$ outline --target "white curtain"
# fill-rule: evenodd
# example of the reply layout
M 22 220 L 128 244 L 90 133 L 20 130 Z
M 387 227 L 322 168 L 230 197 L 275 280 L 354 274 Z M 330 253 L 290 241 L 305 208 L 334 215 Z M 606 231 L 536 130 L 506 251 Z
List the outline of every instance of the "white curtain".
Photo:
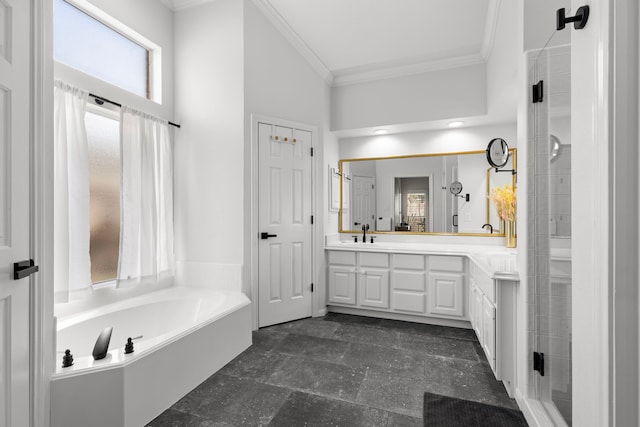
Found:
M 89 170 L 87 137 L 84 123 L 88 93 L 57 80 L 54 87 L 54 289 L 56 302 L 68 302 L 69 292 L 89 287 L 91 283 L 89 244 L 90 240 L 89 209 Z
M 172 150 L 167 122 L 139 112 L 124 106 L 121 111 L 122 185 L 120 256 L 118 272 L 118 287 L 141 283 L 172 283 L 174 273 L 173 230 L 173 177 Z

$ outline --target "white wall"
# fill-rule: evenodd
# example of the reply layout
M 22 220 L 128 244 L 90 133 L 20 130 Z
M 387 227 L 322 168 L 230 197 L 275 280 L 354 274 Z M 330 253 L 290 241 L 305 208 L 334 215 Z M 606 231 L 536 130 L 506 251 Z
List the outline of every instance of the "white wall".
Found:
M 235 266 L 238 275 L 244 259 L 243 244 L 245 232 L 241 218 L 245 209 L 243 192 L 245 175 L 244 170 L 244 105 L 243 4 L 234 0 L 220 0 L 175 13 L 176 80 L 176 120 L 182 124 L 180 131 L 176 132 L 175 155 L 175 197 L 176 257 L 179 269 L 185 263 L 203 264 L 215 269 L 215 265 Z
M 565 8 L 567 17 L 574 16 L 571 4 L 571 0 L 524 0 L 524 51 L 540 49 L 546 45 L 551 46 L 556 46 L 566 44 L 571 42 L 571 32 L 573 28 L 573 24 L 568 24 L 566 28 L 572 28 L 556 33 L 556 11 L 561 8 Z
M 493 47 L 487 62 L 487 108 L 489 117 L 497 117 L 501 121 L 515 122 L 517 115 L 517 87 L 519 83 L 518 78 L 518 61 L 522 53 L 517 41 L 518 26 L 517 11 L 517 2 L 512 0 L 499 1 L 500 8 L 495 30 Z
M 252 153 L 251 124 L 252 115 L 264 116 L 314 126 L 317 131 L 314 136 L 315 154 L 315 173 L 313 177 L 315 196 L 313 212 L 317 226 L 314 233 L 314 243 L 316 251 L 314 283 L 318 283 L 316 297 L 316 312 L 324 309 L 324 234 L 323 223 L 328 201 L 326 190 L 328 179 L 324 157 L 324 147 L 325 133 L 328 128 L 328 107 L 329 89 L 325 82 L 299 53 L 293 47 L 270 22 L 251 0 L 244 0 L 244 7 L 244 92 L 245 106 L 244 111 L 245 149 L 244 172 L 245 207 L 251 206 L 251 158 L 258 153 Z M 256 277 L 251 278 L 251 268 L 254 261 L 251 256 L 251 245 L 255 243 L 251 234 L 247 233 L 244 239 L 244 279 L 243 290 L 248 291 Z M 251 217 L 258 213 L 245 208 L 244 213 L 245 230 L 251 230 Z
M 55 64 L 54 73 L 55 78 L 60 79 L 98 95 L 171 121 L 174 119 L 174 45 L 173 12 L 156 0 L 139 0 L 134 2 L 126 0 L 74 0 L 80 8 L 86 3 L 96 7 L 157 45 L 161 48 L 162 60 L 161 74 L 162 82 L 162 103 L 159 104 L 126 91 L 110 84 L 87 75 L 74 69 L 61 64 Z
M 477 64 L 469 66 L 355 84 L 333 87 L 331 93 L 332 101 L 331 121 L 333 130 L 344 130 L 398 124 L 402 124 L 459 117 L 483 115 L 487 113 L 486 84 L 486 64 Z
M 382 157 L 418 154 L 425 153 L 442 153 L 481 150 L 485 150 L 490 140 L 497 137 L 505 139 L 511 148 L 516 148 L 517 144 L 515 123 L 498 125 L 441 130 L 387 135 L 347 138 L 339 139 L 339 154 L 341 159 L 352 158 Z

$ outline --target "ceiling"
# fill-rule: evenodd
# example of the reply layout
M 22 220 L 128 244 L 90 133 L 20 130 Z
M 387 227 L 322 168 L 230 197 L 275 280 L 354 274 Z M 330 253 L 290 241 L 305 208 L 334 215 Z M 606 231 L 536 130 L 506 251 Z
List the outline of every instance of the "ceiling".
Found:
M 324 79 L 330 86 L 335 86 L 486 63 L 493 49 L 501 0 L 252 0 L 270 21 Z M 478 126 L 511 121 L 515 104 L 511 100 L 501 103 L 504 113 L 465 118 L 465 126 Z M 449 119 L 427 122 L 388 126 L 391 133 L 408 132 L 446 128 Z M 158 0 L 175 11 L 216 0 Z M 354 129 L 338 132 L 339 138 L 371 134 L 372 129 Z M 505 91 L 510 90 L 505 80 Z
M 468 65 L 486 61 L 492 47 L 498 12 L 497 0 L 254 0 L 254 2 L 324 78 L 329 84 L 338 85 L 410 73 Z M 159 0 L 176 11 L 212 0 Z
M 489 44 L 496 13 L 490 6 L 491 0 L 308 0 L 257 0 L 262 9 L 278 19 L 281 27 L 290 27 L 289 38 L 298 37 L 300 43 L 307 47 L 338 83 L 348 76 L 352 79 L 369 74 L 373 71 L 390 70 L 419 65 L 425 66 L 461 60 L 475 62 L 483 60 L 487 54 L 485 45 Z

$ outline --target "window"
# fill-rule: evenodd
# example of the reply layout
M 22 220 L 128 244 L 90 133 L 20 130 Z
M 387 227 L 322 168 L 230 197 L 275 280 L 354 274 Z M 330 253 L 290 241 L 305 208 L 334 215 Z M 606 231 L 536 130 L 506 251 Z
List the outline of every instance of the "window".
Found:
M 407 209 L 408 223 L 412 231 L 421 232 L 426 231 L 425 227 L 426 213 L 426 194 L 423 192 L 411 192 L 407 194 Z
M 94 284 L 100 282 L 116 279 L 118 267 L 120 231 L 120 180 L 121 174 L 120 151 L 120 121 L 95 108 L 95 112 L 87 112 L 85 117 L 88 145 L 90 188 L 90 241 L 91 279 Z
M 151 60 L 154 53 L 153 49 L 138 42 L 98 20 L 64 0 L 54 0 L 54 60 L 143 97 L 159 101 L 153 92 L 151 86 Z M 126 33 L 135 33 L 130 30 Z M 125 28 L 121 23 L 120 27 Z

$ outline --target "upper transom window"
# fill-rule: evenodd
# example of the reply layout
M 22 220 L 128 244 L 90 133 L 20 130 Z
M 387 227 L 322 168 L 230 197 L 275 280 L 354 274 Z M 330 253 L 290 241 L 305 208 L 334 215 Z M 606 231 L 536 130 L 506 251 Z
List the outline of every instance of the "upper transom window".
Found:
M 159 102 L 159 93 L 154 93 L 153 76 L 153 58 L 160 53 L 155 51 L 157 47 L 133 31 L 97 10 L 91 11 L 101 13 L 100 19 L 75 5 L 82 5 L 83 1 L 68 2 L 64 0 L 54 0 L 54 59 L 59 62 L 145 98 Z

